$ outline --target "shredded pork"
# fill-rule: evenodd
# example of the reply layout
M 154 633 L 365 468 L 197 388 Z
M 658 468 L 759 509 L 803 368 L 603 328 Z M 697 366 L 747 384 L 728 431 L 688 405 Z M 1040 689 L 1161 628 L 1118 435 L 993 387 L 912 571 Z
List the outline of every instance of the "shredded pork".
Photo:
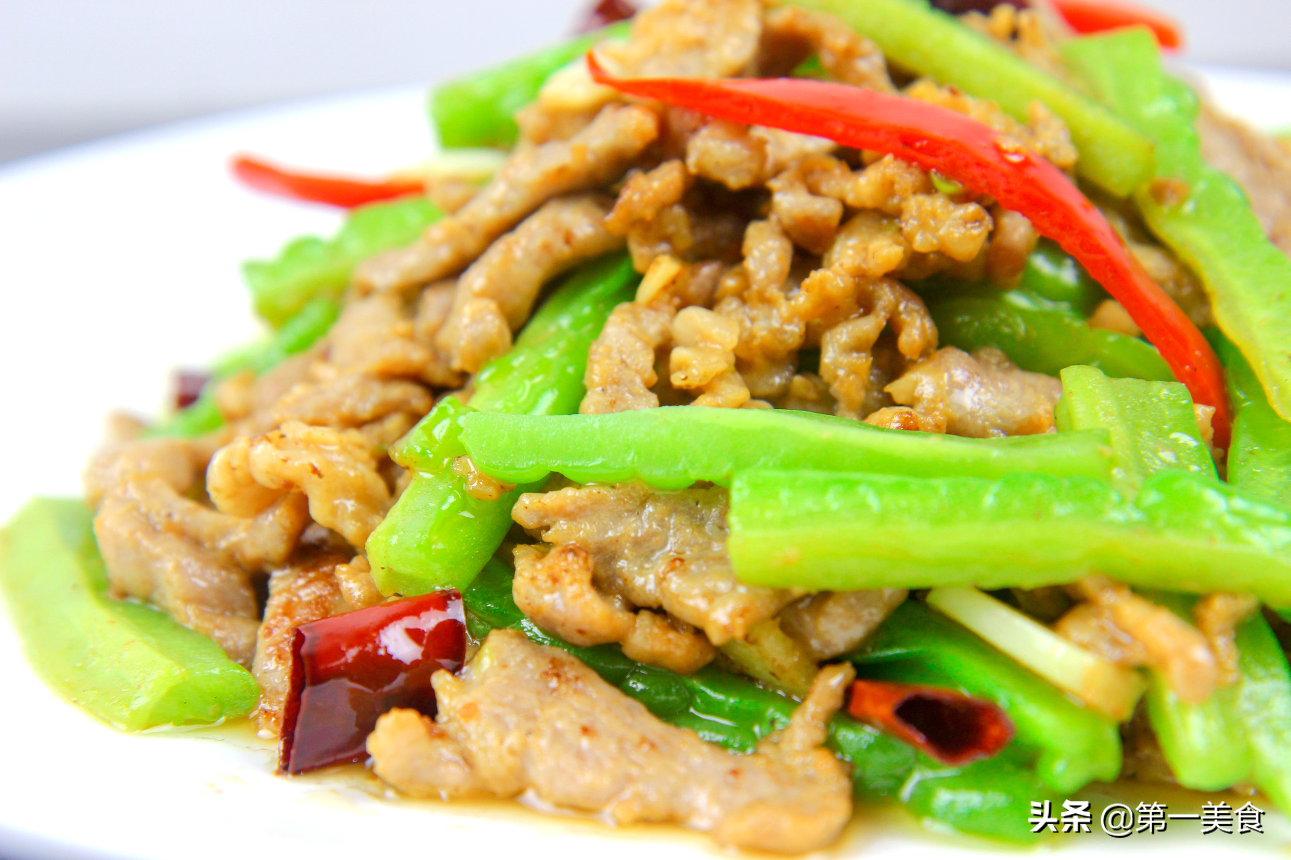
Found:
M 620 825 L 639 821 L 676 822 L 711 833 L 718 842 L 739 847 L 793 853 L 824 847 L 836 838 L 851 814 L 851 784 L 845 765 L 823 747 L 827 721 L 842 703 L 851 667 L 835 667 L 824 672 L 784 733 L 763 742 L 755 753 L 742 756 L 701 740 L 693 732 L 665 724 L 564 651 L 532 643 L 514 631 L 494 631 L 459 677 L 440 671 L 432 679 L 439 707 L 435 721 L 409 710 L 395 710 L 382 717 L 367 743 L 378 776 L 401 791 L 419 796 L 454 796 L 481 792 L 509 798 L 529 789 L 547 804 L 603 813 Z
M 1222 680 L 1218 661 L 1203 633 L 1173 612 L 1134 593 L 1127 587 L 1101 576 L 1090 576 L 1080 582 L 1076 590 L 1089 602 L 1058 621 L 1057 630 L 1075 641 L 1101 653 L 1109 659 L 1129 665 L 1148 665 L 1160 671 L 1173 691 L 1184 701 L 1198 703 L 1205 701 Z
M 250 666 L 260 619 L 251 577 L 287 560 L 308 521 L 304 496 L 287 492 L 246 519 L 220 513 L 186 497 L 194 478 L 190 451 L 177 444 L 143 441 L 128 444 L 98 459 L 89 476 L 90 494 L 100 500 L 93 528 L 114 594 L 153 602 L 188 627 L 210 636 L 237 662 Z
M 998 349 L 983 348 L 970 355 L 952 347 L 945 347 L 887 386 L 886 390 L 898 404 L 911 407 L 925 420 L 951 434 L 979 438 L 1013 435 L 1029 435 L 1048 432 L 1054 428 L 1054 409 L 1062 393 L 1061 383 L 1056 378 L 1020 370 Z
M 483 253 L 494 239 L 506 232 L 548 200 L 570 192 L 601 185 L 617 177 L 658 135 L 658 120 L 652 111 L 639 106 L 609 105 L 589 125 L 567 141 L 554 141 L 515 152 L 499 171 L 492 181 L 459 211 L 431 225 L 414 245 L 369 259 L 356 273 L 356 285 L 367 291 L 406 291 L 454 274 Z
M 613 487 L 573 487 L 546 493 L 524 494 L 513 511 L 515 521 L 557 547 L 575 545 L 591 557 L 596 584 L 607 594 L 615 595 L 632 607 L 661 608 L 673 617 L 701 629 L 717 646 L 733 638 L 742 638 L 753 624 L 773 616 L 795 596 L 792 592 L 745 585 L 736 580 L 726 553 L 726 493 L 719 489 L 698 489 L 670 492 L 653 490 L 638 483 Z

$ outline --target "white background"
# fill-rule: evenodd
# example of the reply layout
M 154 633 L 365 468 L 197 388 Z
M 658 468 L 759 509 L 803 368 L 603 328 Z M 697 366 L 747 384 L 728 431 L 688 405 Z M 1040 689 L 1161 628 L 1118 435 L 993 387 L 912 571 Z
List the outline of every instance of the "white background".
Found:
M 588 0 L 44 0 L 0 0 L 0 161 L 82 139 L 162 121 L 281 99 L 385 85 L 427 82 L 556 40 L 565 34 Z M 1291 0 L 1140 0 L 1170 11 L 1186 24 L 1191 41 L 1189 59 L 1201 63 L 1291 68 Z

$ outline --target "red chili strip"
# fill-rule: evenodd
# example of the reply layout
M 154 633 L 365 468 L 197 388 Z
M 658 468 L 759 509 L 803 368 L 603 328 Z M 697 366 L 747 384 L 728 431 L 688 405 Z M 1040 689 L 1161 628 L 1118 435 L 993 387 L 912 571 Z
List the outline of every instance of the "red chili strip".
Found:
M 866 680 L 859 680 L 853 683 L 848 710 L 853 717 L 884 730 L 947 765 L 956 766 L 991 757 L 1007 746 L 1014 734 L 1014 726 L 1005 713 L 995 704 L 954 691 L 941 688 Z
M 238 155 L 232 160 L 231 169 L 235 176 L 248 186 L 269 194 L 348 208 L 409 195 L 424 193 L 424 182 L 408 179 L 366 180 L 323 174 L 316 174 L 280 167 L 248 155 Z
M 1178 22 L 1152 8 L 1120 0 L 1050 0 L 1051 4 L 1076 32 L 1085 34 L 1138 25 L 1145 26 L 1152 30 L 1162 48 L 1181 49 L 1183 42 L 1182 29 Z
M 765 126 L 824 137 L 846 146 L 888 154 L 943 175 L 1028 217 L 1038 232 L 1060 243 L 1125 309 L 1198 403 L 1215 407 L 1215 441 L 1220 448 L 1228 445 L 1231 421 L 1221 364 L 1200 331 L 1132 256 L 1104 216 L 1057 167 L 980 122 L 946 108 L 854 86 L 801 79 L 696 79 L 662 78 L 619 79 L 609 76 L 589 51 L 588 62 L 595 79 L 624 93 L 687 108 L 736 123 Z
M 465 623 L 461 595 L 453 589 L 384 604 L 304 624 L 295 630 L 292 646 L 290 689 L 284 711 L 279 750 L 279 773 L 295 774 L 333 764 L 363 760 L 366 756 L 366 739 L 381 715 L 395 707 L 412 708 L 432 717 L 435 712 L 435 695 L 429 679 L 438 670 L 458 671 L 465 655 Z

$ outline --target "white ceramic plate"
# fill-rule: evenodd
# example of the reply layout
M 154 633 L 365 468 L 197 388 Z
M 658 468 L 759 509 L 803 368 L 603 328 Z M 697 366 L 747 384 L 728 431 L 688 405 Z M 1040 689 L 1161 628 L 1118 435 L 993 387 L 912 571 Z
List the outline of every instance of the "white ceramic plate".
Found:
M 229 154 L 243 149 L 295 164 L 376 173 L 425 158 L 434 145 L 424 122 L 420 89 L 394 89 L 285 105 L 123 136 L 0 168 L 0 257 L 4 281 L 0 346 L 0 399 L 6 419 L 0 429 L 0 522 L 34 494 L 78 494 L 80 470 L 114 407 L 154 414 L 165 400 L 171 367 L 201 367 L 214 355 L 257 334 L 236 267 L 244 257 L 271 255 L 286 239 L 303 232 L 330 233 L 340 221 L 335 211 L 272 200 L 238 188 L 225 171 Z M 379 784 L 359 767 L 328 775 L 288 780 L 273 777 L 274 751 L 244 728 L 132 736 L 114 731 L 56 697 L 27 668 L 11 630 L 0 620 L 0 735 L 7 750 L 0 759 L 0 857 L 165 860 L 258 856 L 284 858 L 559 856 L 613 853 L 619 858 L 717 855 L 707 839 L 675 828 L 639 827 L 615 830 L 575 816 L 540 816 L 510 804 L 473 805 L 387 801 Z M 1114 840 L 1100 834 L 1069 840 L 1051 849 L 1068 858 L 1147 852 L 1167 856 L 1286 854 L 1291 835 L 1285 820 L 1267 821 L 1267 836 L 1199 836 L 1195 822 L 1177 822 L 1167 834 Z M 836 853 L 874 857 L 966 857 L 998 853 L 993 844 L 940 837 L 913 828 L 896 812 L 862 812 Z M 1220 102 L 1233 112 L 1270 127 L 1291 126 L 1291 77 L 1211 69 L 1207 75 Z

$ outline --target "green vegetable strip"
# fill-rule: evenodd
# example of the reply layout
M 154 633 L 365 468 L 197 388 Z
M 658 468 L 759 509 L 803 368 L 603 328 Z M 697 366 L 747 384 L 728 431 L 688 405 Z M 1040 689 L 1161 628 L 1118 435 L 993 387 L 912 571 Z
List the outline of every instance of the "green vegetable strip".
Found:
M 1031 293 L 1059 305 L 1086 319 L 1109 294 L 1086 272 L 1082 266 L 1053 240 L 1042 238 L 1028 259 L 1022 275 L 1016 287 L 1018 291 Z
M 479 640 L 492 629 L 515 628 L 535 641 L 568 650 L 614 686 L 646 705 L 661 720 L 693 730 L 706 740 L 745 752 L 752 751 L 758 741 L 786 725 L 797 703 L 742 677 L 710 667 L 688 676 L 630 661 L 616 646 L 576 648 L 544 632 L 523 616 L 511 597 L 511 570 L 495 560 L 489 562 L 464 594 L 469 630 Z M 961 768 L 944 768 L 900 741 L 840 714 L 831 721 L 829 745 L 851 763 L 858 796 L 871 801 L 898 800 L 917 816 L 964 832 L 1024 842 L 1034 838 L 1026 824 L 1030 800 L 1051 798 L 1049 791 L 1008 754 Z
M 1217 472 L 1207 446 L 1201 438 L 1191 398 L 1186 388 L 1180 383 L 1109 378 L 1096 368 L 1075 365 L 1062 371 L 1063 395 L 1055 412 L 1059 429 L 1065 431 L 1105 429 L 1110 432 L 1117 459 L 1114 481 L 1120 491 L 1131 497 L 1149 476 L 1166 470 L 1181 470 L 1216 479 Z
M 1157 143 L 1157 177 L 1184 180 L 1192 192 L 1180 205 L 1158 202 L 1149 184 L 1135 192 L 1135 200 L 1151 230 L 1170 247 L 1204 281 L 1218 324 L 1241 351 L 1257 374 L 1275 412 L 1291 421 L 1291 349 L 1291 260 L 1269 241 L 1245 194 L 1229 176 L 1205 163 L 1195 125 L 1196 97 L 1163 69 L 1156 43 L 1146 30 L 1133 29 L 1102 36 L 1071 40 L 1063 45 L 1063 56 L 1096 94 Z
M 249 370 L 258 375 L 272 368 L 287 358 L 307 350 L 325 335 L 339 316 L 340 306 L 335 300 L 319 298 L 312 300 L 276 332 L 260 342 L 243 347 L 217 359 L 212 368 L 212 383 L 236 373 Z M 216 404 L 213 385 L 209 383 L 197 401 L 184 409 L 177 411 L 146 431 L 146 436 L 167 436 L 194 437 L 218 429 L 225 422 Z
M 1225 366 L 1236 416 L 1228 460 L 1227 480 L 1235 486 L 1271 504 L 1286 505 L 1291 498 L 1291 423 L 1284 420 L 1271 408 L 1255 375 L 1235 346 L 1220 334 L 1216 339 L 1216 348 Z
M 1191 398 L 1180 383 L 1109 379 L 1095 368 L 1077 366 L 1062 371 L 1064 394 L 1056 413 L 1060 429 L 1109 429 L 1117 455 L 1117 483 L 1124 493 L 1133 494 L 1151 474 L 1179 469 L 1215 479 L 1216 470 L 1204 442 L 1200 439 Z M 1248 778 L 1251 765 L 1248 746 L 1231 708 L 1237 694 L 1233 688 L 1220 689 L 1205 702 L 1196 704 L 1180 700 L 1161 671 L 1151 668 L 1146 698 L 1147 713 L 1167 761 L 1181 785 L 1198 790 L 1222 790 Z M 1190 621 L 1194 599 L 1176 594 L 1156 592 L 1151 598 Z
M 1200 706 L 1179 702 L 1154 672 L 1147 699 L 1149 714 L 1166 759 L 1182 786 L 1204 790 L 1219 790 L 1243 783 L 1254 783 L 1283 810 L 1291 809 L 1291 673 L 1284 652 L 1266 621 L 1258 614 L 1240 624 L 1237 633 L 1239 679 L 1235 685 L 1220 689 Z M 1186 616 L 1192 602 L 1177 595 L 1151 594 L 1152 598 Z
M 335 299 L 317 298 L 311 300 L 275 332 L 262 341 L 232 352 L 217 359 L 212 368 L 213 377 L 223 378 L 238 372 L 249 370 L 258 375 L 271 369 L 290 357 L 305 351 L 322 339 L 339 317 L 341 308 Z
M 330 239 L 307 236 L 290 241 L 273 260 L 250 260 L 243 263 L 242 273 L 251 293 L 255 310 L 270 326 L 277 328 L 286 324 L 316 298 L 338 299 L 347 286 L 354 267 L 366 257 L 413 242 L 428 225 L 442 216 L 442 212 L 426 198 L 414 196 L 388 202 L 376 203 L 353 209 L 337 234 Z
M 1284 812 L 1291 811 L 1291 675 L 1286 656 L 1267 622 L 1257 614 L 1239 626 L 1236 642 L 1242 679 L 1239 683 L 1236 711 L 1251 747 L 1252 781 Z
M 736 574 L 749 584 L 821 590 L 972 585 L 984 588 L 1065 584 L 1088 570 L 1098 570 L 1134 585 L 1200 593 L 1219 591 L 1252 593 L 1274 606 L 1291 605 L 1291 512 L 1253 500 L 1227 485 L 1188 472 L 1170 471 L 1151 476 L 1131 503 L 1103 481 L 1032 474 L 1011 475 L 995 480 L 972 478 L 919 479 L 860 474 L 754 471 L 739 474 L 732 485 L 729 550 Z
M 224 418 L 215 400 L 213 386 L 208 386 L 195 402 L 184 408 L 176 411 L 146 429 L 143 434 L 146 437 L 171 437 L 194 438 L 218 429 L 224 424 Z
M 1044 298 L 1017 289 L 992 295 L 962 295 L 930 303 L 929 308 L 937 327 L 940 341 L 971 352 L 986 346 L 997 347 L 1023 369 L 1055 376 L 1072 364 L 1091 365 L 1115 377 L 1132 377 L 1156 380 L 1173 380 L 1173 374 L 1156 349 L 1141 339 L 1090 327 L 1085 319 Z
M 1066 122 L 1079 154 L 1076 170 L 1081 176 L 1118 196 L 1127 196 L 1149 177 L 1153 158 L 1152 141 L 1104 107 L 944 13 L 932 9 L 917 0 L 779 0 L 840 17 L 861 34 L 876 42 L 889 60 L 913 72 L 956 87 L 970 95 L 994 101 L 1016 119 L 1026 122 L 1031 103 L 1039 100 Z
M 1150 670 L 1146 701 L 1148 714 L 1166 759 L 1180 784 L 1197 790 L 1221 790 L 1252 779 L 1253 762 L 1266 756 L 1265 751 L 1252 749 L 1254 733 L 1263 729 L 1273 733 L 1268 756 L 1271 763 L 1263 768 L 1267 781 L 1291 789 L 1291 757 L 1284 751 L 1291 736 L 1291 689 L 1283 655 L 1274 641 L 1276 661 L 1270 662 L 1268 652 L 1260 652 L 1260 629 L 1268 630 L 1262 619 L 1248 620 L 1239 636 L 1251 642 L 1252 654 L 1241 654 L 1242 679 L 1234 686 L 1219 689 L 1203 703 L 1193 704 L 1179 700 L 1160 671 Z M 1183 470 L 1214 478 L 1215 468 L 1197 432 L 1191 400 L 1178 383 L 1154 383 L 1135 380 L 1109 380 L 1093 368 L 1073 367 L 1063 372 L 1064 395 L 1058 409 L 1059 427 L 1089 429 L 1101 427 L 1110 429 L 1118 455 L 1118 473 L 1122 486 L 1134 488 L 1151 475 L 1168 470 Z M 1151 599 L 1189 620 L 1195 600 L 1175 593 L 1152 593 Z M 1263 395 L 1251 376 L 1236 375 L 1239 408 L 1251 408 L 1245 392 Z M 1248 687 L 1261 702 L 1246 712 L 1239 706 Z M 1244 721 L 1258 714 L 1259 721 L 1249 731 Z M 1267 686 L 1253 679 L 1257 676 L 1271 678 Z
M 453 471 L 453 460 L 465 453 L 457 439 L 459 419 L 470 410 L 451 398 L 443 401 L 414 428 L 390 456 L 415 473 L 412 482 L 365 546 L 375 581 L 383 594 L 419 595 L 441 587 L 465 588 L 500 544 L 511 524 L 510 511 L 523 486 L 490 502 L 469 495 L 464 478 Z M 630 299 L 638 278 L 626 256 L 614 255 L 589 264 L 573 275 L 533 316 L 509 354 L 492 362 L 478 373 L 471 408 L 540 415 L 576 411 L 585 392 L 583 382 L 589 348 L 615 305 Z
M 1252 765 L 1249 744 L 1235 708 L 1239 692 L 1237 686 L 1219 689 L 1203 703 L 1195 704 L 1182 701 L 1175 695 L 1161 672 L 1149 669 L 1149 683 L 1145 699 L 1148 715 L 1164 756 L 1180 785 L 1197 790 L 1210 791 L 1222 790 L 1249 779 Z M 1190 621 L 1194 599 L 1181 595 L 1165 593 L 1148 593 L 1148 597 Z
M 1060 793 L 1074 792 L 1091 781 L 1114 781 L 1120 771 L 1122 753 L 1118 726 L 1114 720 L 1076 703 L 1063 692 L 967 630 L 916 601 L 908 601 L 896 610 L 853 658 L 864 677 L 951 687 L 997 702 L 1016 724 L 1015 747 L 1036 762 L 1037 772 L 1047 785 Z
M 1249 746 L 1243 739 L 1244 728 L 1235 721 L 1232 711 L 1236 692 L 1234 688 L 1222 688 L 1200 704 L 1187 703 L 1179 699 L 1160 672 L 1151 671 L 1149 677 L 1145 700 L 1148 715 L 1164 756 L 1179 784 L 1195 790 L 1210 791 L 1224 790 L 1249 778 L 1251 765 Z
M 0 590 L 7 602 L 11 621 L 35 670 L 60 694 L 105 721 L 128 731 L 171 725 L 204 724 L 247 713 L 258 704 L 259 686 L 246 670 L 229 660 L 218 646 L 203 635 L 179 626 L 165 615 L 145 606 L 108 599 L 106 574 L 92 534 L 93 513 L 78 500 L 38 498 L 28 503 L 0 534 Z
M 981 440 L 877 428 L 851 420 L 783 410 L 738 410 L 689 406 L 660 408 L 602 415 L 570 415 L 544 418 L 478 413 L 461 417 L 461 441 L 477 467 L 494 478 L 511 483 L 533 482 L 555 471 L 579 483 L 618 483 L 639 479 L 660 488 L 683 488 L 702 480 L 728 485 L 736 471 L 753 468 L 798 468 L 925 476 L 948 475 L 995 477 L 1016 472 L 1040 471 L 1057 474 L 1108 478 L 1111 466 L 1105 433 L 1077 433 Z
M 626 35 L 630 25 L 620 23 L 580 38 L 521 57 L 457 80 L 436 86 L 431 92 L 427 109 L 443 146 L 451 148 L 472 147 L 510 147 L 518 138 L 518 128 L 514 119 L 515 113 L 535 99 L 547 78 L 560 68 L 585 53 L 599 41 Z

